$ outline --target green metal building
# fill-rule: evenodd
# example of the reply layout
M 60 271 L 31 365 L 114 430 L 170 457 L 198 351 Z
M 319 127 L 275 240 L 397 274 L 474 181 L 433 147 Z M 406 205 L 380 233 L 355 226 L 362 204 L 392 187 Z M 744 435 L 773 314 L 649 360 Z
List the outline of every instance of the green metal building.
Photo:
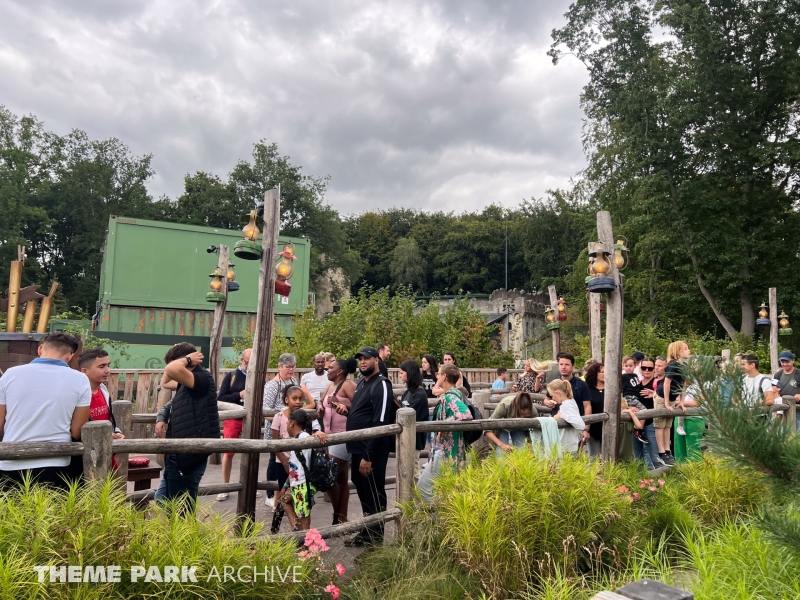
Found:
M 129 357 L 118 358 L 120 368 L 159 368 L 164 366 L 163 357 L 169 347 L 180 341 L 191 342 L 207 354 L 215 304 L 206 301 L 210 274 L 217 264 L 217 256 L 206 251 L 211 245 L 229 245 L 240 290 L 229 294 L 223 339 L 223 358 L 233 356 L 232 339 L 254 331 L 257 304 L 260 262 L 236 259 L 232 248 L 242 237 L 242 232 L 111 216 L 109 222 L 101 272 L 98 307 L 93 322 L 96 336 L 127 343 Z M 275 308 L 277 325 L 284 335 L 291 336 L 294 313 L 305 311 L 309 296 L 310 243 L 304 239 L 281 236 L 278 243 L 294 242 L 296 259 L 290 297 L 276 297 Z

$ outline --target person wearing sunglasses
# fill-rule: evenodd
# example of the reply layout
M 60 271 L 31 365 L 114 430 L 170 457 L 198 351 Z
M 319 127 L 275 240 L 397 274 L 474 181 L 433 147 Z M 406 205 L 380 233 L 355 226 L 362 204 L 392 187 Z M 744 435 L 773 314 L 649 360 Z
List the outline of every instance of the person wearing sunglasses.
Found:
M 791 351 L 785 350 L 779 354 L 779 360 L 780 370 L 774 374 L 773 379 L 778 380 L 782 396 L 793 396 L 796 402 L 800 402 L 800 370 L 796 369 L 794 364 L 795 360 L 795 356 Z M 800 424 L 800 411 L 797 412 L 797 423 Z
M 645 419 L 643 431 L 647 444 L 634 440 L 634 456 L 645 460 L 648 470 L 663 468 L 665 464 L 659 459 L 653 419 Z M 646 409 L 653 409 L 655 392 L 659 380 L 655 377 L 656 363 L 652 358 L 645 357 L 639 365 L 642 375 L 639 392 L 640 401 Z

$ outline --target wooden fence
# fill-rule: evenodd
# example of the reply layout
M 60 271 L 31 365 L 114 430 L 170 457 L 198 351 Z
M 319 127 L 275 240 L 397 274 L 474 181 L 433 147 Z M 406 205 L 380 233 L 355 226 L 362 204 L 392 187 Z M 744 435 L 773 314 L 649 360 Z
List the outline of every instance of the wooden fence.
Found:
M 414 463 L 420 459 L 415 446 L 417 432 L 467 431 L 485 431 L 541 428 L 537 418 L 502 419 L 484 419 L 469 421 L 429 421 L 417 422 L 415 410 L 408 408 L 398 409 L 396 424 L 329 435 L 325 445 L 316 437 L 287 440 L 240 439 L 112 439 L 112 428 L 109 421 L 89 422 L 82 428 L 82 442 L 47 443 L 41 442 L 6 442 L 0 444 L 0 460 L 63 456 L 83 456 L 84 475 L 89 480 L 103 480 L 111 473 L 111 456 L 116 454 L 122 468 L 118 474 L 122 482 L 126 481 L 127 460 L 130 453 L 158 454 L 171 453 L 213 453 L 224 452 L 247 453 L 254 455 L 326 446 L 393 435 L 397 435 L 397 474 L 395 479 L 397 491 L 397 502 L 409 501 L 413 498 L 414 478 Z M 325 537 L 356 531 L 369 524 L 400 519 L 403 528 L 402 515 L 397 507 L 377 515 L 373 515 L 344 524 L 324 528 L 319 532 Z M 130 430 L 133 423 L 154 419 L 153 415 L 131 414 L 131 402 L 117 401 L 111 404 L 117 423 L 124 433 Z M 222 492 L 240 492 L 243 488 L 243 482 L 201 487 L 201 494 L 214 494 Z M 786 411 L 789 423 L 795 425 L 796 405 L 793 397 L 786 396 L 785 403 L 769 407 L 769 411 Z M 485 418 L 492 409 L 488 390 L 476 394 L 475 401 Z M 641 419 L 677 415 L 667 409 L 642 410 L 637 414 Z M 244 409 L 222 410 L 219 419 L 242 418 Z M 610 417 L 606 412 L 584 417 L 584 423 L 606 422 Z M 130 500 L 141 500 L 153 492 L 149 491 L 130 495 Z M 691 408 L 685 410 L 685 416 L 699 415 L 699 409 Z M 560 418 L 557 422 L 559 429 L 570 426 Z M 264 411 L 266 417 L 276 411 Z M 289 534 L 298 537 L 303 533 Z

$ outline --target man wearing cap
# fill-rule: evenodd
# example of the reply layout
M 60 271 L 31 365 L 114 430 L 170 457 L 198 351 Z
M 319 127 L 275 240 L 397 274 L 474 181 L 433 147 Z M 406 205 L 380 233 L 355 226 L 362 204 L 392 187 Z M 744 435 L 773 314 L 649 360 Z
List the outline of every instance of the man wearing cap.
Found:
M 794 367 L 795 355 L 790 351 L 787 350 L 780 353 L 779 358 L 780 370 L 774 374 L 773 378 L 778 381 L 781 396 L 793 396 L 796 402 L 800 402 L 800 371 Z M 797 422 L 800 423 L 800 413 L 797 414 Z
M 364 347 L 354 356 L 359 362 L 359 371 L 362 377 L 358 382 L 347 416 L 346 431 L 353 431 L 393 424 L 395 420 L 395 407 L 391 382 L 379 372 L 379 351 L 372 347 Z M 347 451 L 351 453 L 351 479 L 356 489 L 364 516 L 387 510 L 387 500 L 385 486 L 386 470 L 389 454 L 394 448 L 394 436 L 383 437 L 347 443 Z M 383 537 L 383 524 L 377 524 L 364 529 L 353 538 L 344 542 L 348 547 L 381 544 Z

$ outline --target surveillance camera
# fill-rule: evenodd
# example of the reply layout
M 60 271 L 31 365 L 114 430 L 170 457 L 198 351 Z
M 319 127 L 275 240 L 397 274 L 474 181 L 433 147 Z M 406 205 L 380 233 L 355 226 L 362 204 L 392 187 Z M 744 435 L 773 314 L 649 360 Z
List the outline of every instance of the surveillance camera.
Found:
M 207 253 L 214 253 L 218 252 L 219 248 L 215 245 L 212 245 L 207 248 Z

